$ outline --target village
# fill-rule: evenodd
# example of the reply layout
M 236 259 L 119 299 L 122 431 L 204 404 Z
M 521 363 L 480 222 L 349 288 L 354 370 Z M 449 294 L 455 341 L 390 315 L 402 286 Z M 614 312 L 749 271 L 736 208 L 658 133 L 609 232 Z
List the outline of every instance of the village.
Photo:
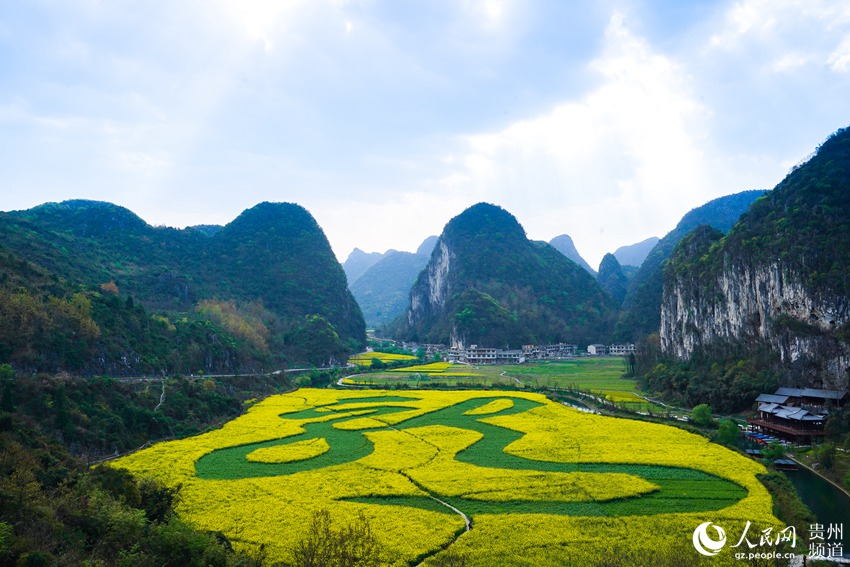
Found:
M 755 415 L 747 419 L 746 435 L 753 441 L 763 445 L 776 441 L 798 444 L 810 444 L 826 437 L 825 425 L 831 411 L 843 408 L 850 402 L 850 393 L 845 391 L 805 388 L 780 387 L 772 393 L 761 393 L 754 402 Z M 533 361 L 566 360 L 584 356 L 628 356 L 637 353 L 634 343 L 591 344 L 584 350 L 580 350 L 578 344 L 562 343 L 539 345 L 523 345 L 521 349 L 503 349 L 472 344 L 468 346 L 403 342 L 399 346 L 412 352 L 422 351 L 428 357 L 439 355 L 443 360 L 460 364 L 480 365 L 485 364 L 520 364 Z
M 438 355 L 446 361 L 467 364 L 520 364 L 530 361 L 553 360 L 565 360 L 581 356 L 627 356 L 636 352 L 636 348 L 633 343 L 604 345 L 605 344 L 590 344 L 585 351 L 580 351 L 578 344 L 561 343 L 541 345 L 523 345 L 521 349 L 505 349 L 481 346 L 476 344 L 465 346 L 458 344 L 450 347 L 443 344 L 424 344 L 409 342 L 403 342 L 399 345 L 405 350 L 412 352 L 417 352 L 421 349 L 426 356 L 431 357 Z

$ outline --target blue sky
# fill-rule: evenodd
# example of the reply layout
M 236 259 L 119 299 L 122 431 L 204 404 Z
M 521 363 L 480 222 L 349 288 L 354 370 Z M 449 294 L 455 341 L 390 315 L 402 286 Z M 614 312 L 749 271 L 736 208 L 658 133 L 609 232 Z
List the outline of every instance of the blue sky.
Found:
M 715 197 L 753 188 L 771 188 L 833 131 L 850 123 L 850 3 L 827 0 L 654 1 L 384 0 L 227 0 L 165 1 L 32 0 L 0 3 L 0 211 L 74 198 L 105 200 L 126 206 L 154 225 L 224 224 L 260 201 L 288 201 L 306 206 L 321 225 L 341 261 L 355 246 L 367 251 L 411 250 L 469 205 L 484 200 L 513 212 L 531 238 L 546 240 L 567 232 L 590 265 L 597 265 L 606 251 L 668 232 L 685 212 Z

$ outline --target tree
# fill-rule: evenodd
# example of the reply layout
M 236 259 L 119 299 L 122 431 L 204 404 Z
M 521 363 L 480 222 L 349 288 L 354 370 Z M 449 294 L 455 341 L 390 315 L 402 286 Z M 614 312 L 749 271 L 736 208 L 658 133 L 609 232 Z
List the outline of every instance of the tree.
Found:
M 784 458 L 786 453 L 786 449 L 785 446 L 775 441 L 773 441 L 761 452 L 766 460 L 773 461 Z
M 707 404 L 701 404 L 694 407 L 692 410 L 690 418 L 690 422 L 699 427 L 712 427 L 715 423 L 713 419 L 711 407 Z
M 0 396 L 0 410 L 10 413 L 14 412 L 15 408 L 11 386 L 11 381 L 4 381 L 3 387 L 2 396 Z
M 15 411 L 12 389 L 12 385 L 15 375 L 14 370 L 10 364 L 0 364 L 0 378 L 3 382 L 3 387 L 2 396 L 0 396 L 0 410 L 11 413 Z
M 814 449 L 813 453 L 815 458 L 823 469 L 830 469 L 833 465 L 835 461 L 836 451 L 836 447 L 834 443 L 830 442 L 825 442 Z
M 637 361 L 635 353 L 629 353 L 627 361 L 627 376 L 634 376 L 636 373 Z
M 292 561 L 283 565 L 290 567 L 375 567 L 381 563 L 381 551 L 371 529 L 370 523 L 362 511 L 352 524 L 338 529 L 334 528 L 330 513 L 326 508 L 314 512 L 309 530 L 295 545 L 292 551 Z
M 717 443 L 729 446 L 735 446 L 740 435 L 740 430 L 733 420 L 725 419 L 720 421 L 718 429 L 714 437 L 714 439 Z

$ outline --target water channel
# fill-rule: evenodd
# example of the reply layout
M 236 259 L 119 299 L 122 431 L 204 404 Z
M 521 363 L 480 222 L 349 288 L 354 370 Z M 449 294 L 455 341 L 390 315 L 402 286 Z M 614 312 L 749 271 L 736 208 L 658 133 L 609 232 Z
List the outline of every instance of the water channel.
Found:
M 803 467 L 795 471 L 788 471 L 786 474 L 795 487 L 801 499 L 812 511 L 815 515 L 818 523 L 824 526 L 824 538 L 827 544 L 831 543 L 834 545 L 838 540 L 834 538 L 826 538 L 829 524 L 843 525 L 843 537 L 841 541 L 843 549 L 843 557 L 850 558 L 850 497 L 824 479 L 813 472 Z M 806 549 L 811 545 L 810 533 L 798 534 L 806 539 Z

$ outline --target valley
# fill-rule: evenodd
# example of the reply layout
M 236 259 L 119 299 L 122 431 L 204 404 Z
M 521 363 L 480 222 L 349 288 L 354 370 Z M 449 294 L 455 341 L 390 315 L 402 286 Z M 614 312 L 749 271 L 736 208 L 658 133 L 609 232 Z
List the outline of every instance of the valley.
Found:
M 791 456 L 840 487 L 848 487 L 850 348 L 850 199 L 850 130 L 838 130 L 773 189 L 732 193 L 691 210 L 665 237 L 622 247 L 591 269 L 566 233 L 547 242 L 532 240 L 513 213 L 485 201 L 459 212 L 414 252 L 354 253 L 344 265 L 337 261 L 320 226 L 307 210 L 293 203 L 259 203 L 224 225 L 177 229 L 150 226 L 128 209 L 109 203 L 73 199 L 0 214 L 0 560 L 21 565 L 62 564 L 192 564 L 304 566 L 319 540 L 364 553 L 358 565 L 664 565 L 739 564 L 737 546 L 716 543 L 707 527 L 745 541 L 747 530 L 784 566 L 789 553 L 806 554 L 792 539 L 818 523 L 778 467 Z M 794 447 L 764 433 L 801 432 Z

